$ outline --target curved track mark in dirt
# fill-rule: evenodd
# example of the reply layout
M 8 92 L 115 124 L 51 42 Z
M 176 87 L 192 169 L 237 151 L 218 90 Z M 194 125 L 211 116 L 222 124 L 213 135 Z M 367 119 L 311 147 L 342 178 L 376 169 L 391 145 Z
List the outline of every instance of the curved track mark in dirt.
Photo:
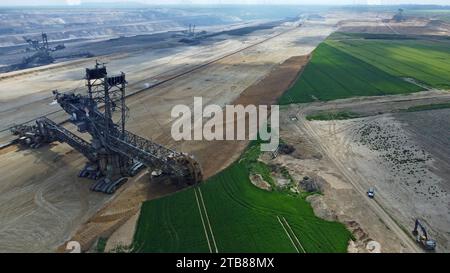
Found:
M 45 192 L 51 184 L 47 183 L 43 185 L 37 190 L 37 191 L 34 196 L 34 201 L 37 206 L 45 210 L 51 214 L 64 221 L 68 220 L 68 218 L 67 214 L 63 211 L 59 209 L 50 202 L 46 200 L 44 196 Z

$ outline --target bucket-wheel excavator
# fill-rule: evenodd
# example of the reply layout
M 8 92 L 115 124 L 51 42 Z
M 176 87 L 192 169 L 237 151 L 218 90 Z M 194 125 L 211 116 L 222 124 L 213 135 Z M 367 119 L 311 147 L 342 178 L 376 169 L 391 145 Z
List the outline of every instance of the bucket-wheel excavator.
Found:
M 70 117 L 69 121 L 75 124 L 80 134 L 76 134 L 45 117 L 39 119 L 32 125 L 18 125 L 11 129 L 14 134 L 19 136 L 19 142 L 31 148 L 38 148 L 44 144 L 54 142 L 63 142 L 68 144 L 87 158 L 88 162 L 78 176 L 96 180 L 90 190 L 111 194 L 127 181 L 127 177 L 133 176 L 146 167 L 163 174 L 178 182 L 193 185 L 202 181 L 202 172 L 199 164 L 192 156 L 172 150 L 125 130 L 125 125 L 128 109 L 125 104 L 125 89 L 127 84 L 124 72 L 116 76 L 107 76 L 106 65 L 97 63 L 94 69 L 86 69 L 87 95 L 71 93 L 61 93 L 55 90 L 53 94 L 56 101 Z M 113 118 L 114 111 L 120 113 L 120 122 L 114 123 Z M 83 138 L 84 133 L 90 134 L 90 138 Z

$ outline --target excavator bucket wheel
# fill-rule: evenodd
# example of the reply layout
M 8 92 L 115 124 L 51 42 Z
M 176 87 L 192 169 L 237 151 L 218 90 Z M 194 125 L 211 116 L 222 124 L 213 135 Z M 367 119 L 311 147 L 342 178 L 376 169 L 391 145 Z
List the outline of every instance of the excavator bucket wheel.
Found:
M 189 171 L 189 175 L 185 177 L 186 184 L 190 186 L 195 185 L 203 181 L 203 173 L 200 165 L 195 159 L 188 155 L 181 157 L 179 161 L 179 162 L 186 166 Z

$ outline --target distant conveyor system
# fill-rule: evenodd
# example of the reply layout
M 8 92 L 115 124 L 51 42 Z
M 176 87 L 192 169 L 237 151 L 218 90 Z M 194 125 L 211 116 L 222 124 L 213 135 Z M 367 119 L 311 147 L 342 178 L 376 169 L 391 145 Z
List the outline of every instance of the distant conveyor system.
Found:
M 91 137 L 91 143 L 45 117 L 38 119 L 34 125 L 19 125 L 12 128 L 12 132 L 19 137 L 20 143 L 32 148 L 38 148 L 43 144 L 57 141 L 66 143 L 85 156 L 89 161 L 80 173 L 80 177 L 87 177 L 98 181 L 92 185 L 91 190 L 111 194 L 127 181 L 127 177 L 134 176 L 145 167 L 169 177 L 179 183 L 184 183 L 188 185 L 194 185 L 202 180 L 202 173 L 199 163 L 190 155 L 172 150 L 125 130 L 125 123 L 128 109 L 125 104 L 125 92 L 126 82 L 124 73 L 118 76 L 108 77 L 105 66 L 97 63 L 94 69 L 86 69 L 86 76 L 88 91 L 88 95 L 69 93 L 65 94 L 53 91 L 56 102 L 70 115 L 70 121 L 77 126 L 79 133 L 88 133 Z M 119 124 L 113 121 L 113 113 L 119 110 L 121 115 Z

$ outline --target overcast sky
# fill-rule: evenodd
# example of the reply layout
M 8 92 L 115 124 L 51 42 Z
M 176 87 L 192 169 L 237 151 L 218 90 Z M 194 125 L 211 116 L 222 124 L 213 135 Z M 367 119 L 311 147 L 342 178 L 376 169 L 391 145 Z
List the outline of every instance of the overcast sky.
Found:
M 306 4 L 433 4 L 450 5 L 450 0 L 12 0 L 0 0 L 0 5 L 60 5 L 62 4 L 77 5 L 83 2 L 139 2 L 151 4 L 297 4 L 301 5 Z

